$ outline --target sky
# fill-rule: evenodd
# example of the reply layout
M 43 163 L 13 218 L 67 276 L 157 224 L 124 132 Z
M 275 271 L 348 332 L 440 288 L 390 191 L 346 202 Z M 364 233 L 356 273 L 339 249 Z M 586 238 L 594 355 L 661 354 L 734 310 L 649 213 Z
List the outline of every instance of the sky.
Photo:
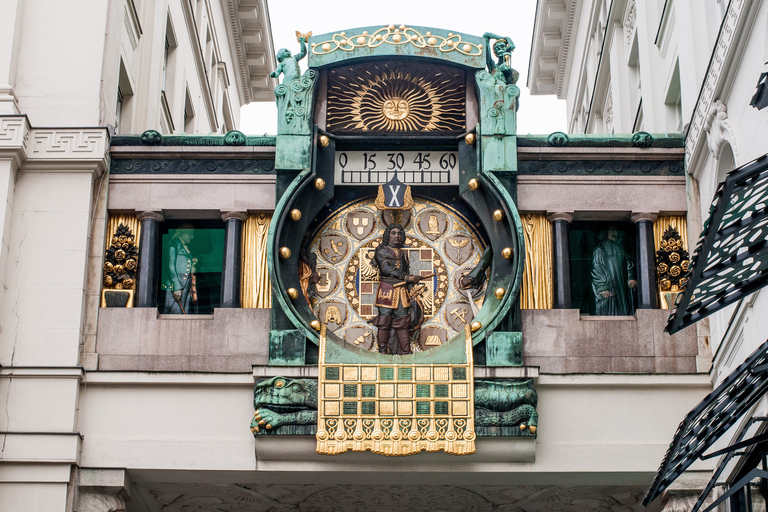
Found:
M 520 107 L 517 120 L 518 134 L 548 134 L 555 131 L 567 131 L 565 100 L 557 100 L 555 96 L 531 96 L 526 86 L 532 33 L 535 18 L 536 0 L 460 0 L 385 0 L 381 2 L 342 0 L 311 1 L 307 0 L 268 0 L 268 5 L 275 51 L 285 47 L 295 53 L 300 49 L 294 31 L 317 35 L 367 26 L 407 25 L 439 28 L 479 36 L 488 31 L 513 38 L 516 48 L 512 58 L 512 66 L 521 73 L 517 85 L 521 87 Z M 277 109 L 272 101 L 247 104 L 241 111 L 240 129 L 248 135 L 275 134 L 277 130 Z M 306 58 L 299 63 L 306 70 Z

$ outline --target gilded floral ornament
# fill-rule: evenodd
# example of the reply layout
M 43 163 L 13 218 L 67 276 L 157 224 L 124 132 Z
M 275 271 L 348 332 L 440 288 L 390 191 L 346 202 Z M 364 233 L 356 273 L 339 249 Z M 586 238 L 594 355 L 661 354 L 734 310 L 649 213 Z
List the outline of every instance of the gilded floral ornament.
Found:
M 138 267 L 138 249 L 135 244 L 135 237 L 127 226 L 120 224 L 111 239 L 111 244 L 106 253 L 105 262 L 103 266 L 104 274 L 103 284 L 106 288 L 123 289 L 132 289 L 135 283 L 136 272 Z
M 312 44 L 312 53 L 316 55 L 326 55 L 338 51 L 351 52 L 359 48 L 375 48 L 384 44 L 395 45 L 412 45 L 420 49 L 435 49 L 443 53 L 455 52 L 468 56 L 482 56 L 483 46 L 464 41 L 460 34 L 449 33 L 447 37 L 442 36 L 428 32 L 422 34 L 415 29 L 402 24 L 398 26 L 391 24 L 370 33 L 365 30 L 358 34 L 348 36 L 346 32 L 334 33 L 331 39 Z
M 689 268 L 688 252 L 683 247 L 683 242 L 677 229 L 670 226 L 665 232 L 659 245 L 660 247 L 656 254 L 656 268 L 659 281 L 659 287 L 662 292 L 675 292 L 683 289 L 687 280 L 686 275 Z

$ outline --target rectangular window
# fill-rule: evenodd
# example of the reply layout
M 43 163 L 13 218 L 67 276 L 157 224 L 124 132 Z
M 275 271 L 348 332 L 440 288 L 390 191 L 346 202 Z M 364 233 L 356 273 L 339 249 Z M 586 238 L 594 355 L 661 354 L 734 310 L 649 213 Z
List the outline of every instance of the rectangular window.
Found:
M 195 220 L 194 222 L 174 221 L 165 222 L 161 231 L 161 275 L 159 308 L 161 314 L 213 314 L 213 309 L 220 306 L 225 231 L 223 222 L 212 220 Z

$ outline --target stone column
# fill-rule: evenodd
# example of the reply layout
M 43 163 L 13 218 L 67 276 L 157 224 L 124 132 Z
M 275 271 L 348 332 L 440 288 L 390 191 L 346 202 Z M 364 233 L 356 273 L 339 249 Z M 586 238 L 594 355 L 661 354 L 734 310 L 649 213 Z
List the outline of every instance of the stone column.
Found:
M 547 215 L 547 219 L 552 223 L 553 231 L 553 286 L 554 290 L 553 305 L 553 309 L 572 309 L 571 284 L 570 259 L 569 232 L 569 225 L 573 219 L 572 214 L 566 213 L 552 213 Z
M 134 302 L 135 307 L 157 307 L 159 286 L 161 258 L 160 237 L 160 223 L 164 220 L 163 215 L 157 211 L 144 211 L 137 214 L 141 227 L 139 247 L 139 262 L 135 297 Z
M 655 248 L 653 228 L 653 223 L 658 215 L 651 213 L 632 213 L 631 220 L 636 226 L 636 241 L 637 253 L 636 264 L 638 299 L 637 309 L 651 309 L 658 308 L 658 294 L 655 263 Z
M 226 212 L 222 214 L 222 219 L 225 223 L 225 246 L 223 260 L 221 294 L 221 308 L 240 308 L 240 303 L 242 255 L 242 227 L 248 216 L 243 212 Z

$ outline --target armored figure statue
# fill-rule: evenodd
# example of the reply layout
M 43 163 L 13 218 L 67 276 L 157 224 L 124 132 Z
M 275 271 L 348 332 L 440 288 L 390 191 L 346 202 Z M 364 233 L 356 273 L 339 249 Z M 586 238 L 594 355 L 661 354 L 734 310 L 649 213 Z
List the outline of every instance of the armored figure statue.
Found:
M 634 314 L 633 291 L 637 286 L 634 263 L 622 245 L 623 232 L 614 228 L 607 230 L 606 235 L 593 252 L 591 268 L 592 287 L 596 303 L 596 315 L 606 315 L 610 316 Z
M 519 77 L 519 73 L 511 67 L 511 54 L 515 47 L 511 39 L 488 32 L 484 34 L 487 70 L 477 70 L 476 79 L 481 95 L 481 122 L 483 135 L 516 135 L 516 119 L 515 114 L 519 105 L 519 88 L 515 85 Z M 497 58 L 495 62 L 491 54 L 491 39 L 497 39 L 493 45 L 493 52 Z
M 370 322 L 378 328 L 378 349 L 380 353 L 386 353 L 391 329 L 396 333 L 400 354 L 411 354 L 409 327 L 411 323 L 409 308 L 411 304 L 411 298 L 408 286 L 419 282 L 422 277 L 409 274 L 409 262 L 407 254 L 402 248 L 405 238 L 404 228 L 399 224 L 391 224 L 385 231 L 382 237 L 382 242 L 376 250 L 371 264 L 379 270 L 380 280 L 375 301 L 379 314 Z

